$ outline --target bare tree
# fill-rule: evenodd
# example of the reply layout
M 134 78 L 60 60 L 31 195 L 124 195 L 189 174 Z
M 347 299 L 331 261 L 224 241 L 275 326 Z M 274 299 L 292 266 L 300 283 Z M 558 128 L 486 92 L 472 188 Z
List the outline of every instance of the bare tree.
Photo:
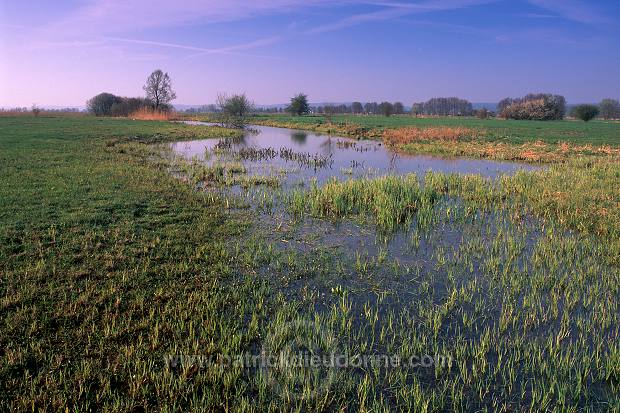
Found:
M 404 112 L 405 112 L 403 103 L 399 102 L 395 102 L 393 105 L 393 108 L 394 114 L 401 115 L 399 114 L 404 114 Z
M 489 116 L 489 112 L 487 108 L 483 107 L 475 111 L 474 112 L 477 118 L 482 119 L 487 119 Z
M 332 123 L 333 115 L 335 114 L 336 110 L 336 109 L 334 106 L 330 105 L 326 105 L 324 108 L 324 117 L 326 122 L 328 123 Z
M 217 98 L 217 104 L 220 109 L 222 116 L 222 123 L 227 126 L 241 128 L 245 127 L 247 115 L 252 111 L 254 106 L 252 102 L 243 94 L 228 96 L 224 94 L 219 94 Z
M 607 120 L 610 119 L 614 119 L 620 117 L 620 104 L 618 100 L 612 99 L 603 99 L 599 105 L 600 109 L 600 113 L 603 118 Z
M 424 113 L 424 103 L 414 103 L 412 106 L 411 110 L 411 114 L 417 117 L 422 114 Z
M 394 112 L 394 106 L 392 103 L 388 102 L 382 102 L 379 106 L 379 110 L 381 114 L 387 117 L 391 116 Z
M 157 69 L 148 77 L 147 82 L 143 89 L 146 93 L 147 98 L 153 103 L 154 107 L 158 110 L 163 107 L 167 108 L 169 103 L 176 98 L 176 95 L 172 88 L 170 76 L 159 69 Z
M 473 112 L 473 107 L 471 103 L 466 100 L 453 97 L 447 98 L 432 98 L 423 104 L 423 110 L 425 115 L 442 116 L 470 116 Z

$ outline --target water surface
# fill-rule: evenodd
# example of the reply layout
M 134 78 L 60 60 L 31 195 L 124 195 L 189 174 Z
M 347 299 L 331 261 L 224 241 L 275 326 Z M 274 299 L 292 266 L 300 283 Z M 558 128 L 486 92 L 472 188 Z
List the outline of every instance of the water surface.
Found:
M 316 178 L 318 185 L 333 177 L 341 179 L 379 176 L 389 174 L 400 174 L 415 173 L 422 177 L 428 171 L 465 174 L 478 174 L 485 177 L 494 178 L 504 174 L 510 175 L 520 170 L 534 170 L 535 166 L 520 163 L 460 158 L 451 159 L 422 155 L 410 155 L 394 152 L 378 141 L 363 140 L 325 135 L 307 131 L 263 126 L 251 126 L 256 132 L 248 132 L 241 138 L 230 140 L 227 155 L 217 150 L 223 140 L 213 139 L 171 143 L 174 152 L 189 159 L 194 158 L 210 163 L 225 161 L 235 161 L 243 163 L 249 175 L 272 176 L 280 176 L 284 186 Z M 191 122 L 191 124 L 211 125 L 203 122 Z

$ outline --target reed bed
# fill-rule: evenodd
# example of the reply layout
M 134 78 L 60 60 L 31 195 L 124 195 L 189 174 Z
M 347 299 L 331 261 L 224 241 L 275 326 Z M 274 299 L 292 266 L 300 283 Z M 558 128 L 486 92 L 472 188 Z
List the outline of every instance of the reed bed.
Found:
M 219 141 L 210 152 L 216 155 L 236 159 L 243 161 L 247 160 L 252 162 L 269 161 L 277 157 L 287 162 L 297 163 L 299 167 L 318 169 L 331 167 L 333 164 L 333 155 L 322 155 L 303 152 L 298 152 L 286 147 L 282 147 L 278 150 L 271 147 L 264 148 L 248 147 L 243 147 L 238 149 L 234 149 L 233 144 L 233 140 L 226 138 Z
M 427 128 L 407 127 L 408 128 L 386 129 L 383 133 L 383 141 L 388 145 L 394 146 L 403 145 L 416 141 L 442 141 L 451 142 L 476 139 L 485 136 L 486 132 L 482 129 L 477 129 L 462 127 L 431 127 Z
M 162 121 L 167 121 L 172 120 L 176 118 L 175 112 L 171 111 L 164 111 L 151 108 L 144 107 L 132 113 L 128 116 L 130 119 L 139 120 Z

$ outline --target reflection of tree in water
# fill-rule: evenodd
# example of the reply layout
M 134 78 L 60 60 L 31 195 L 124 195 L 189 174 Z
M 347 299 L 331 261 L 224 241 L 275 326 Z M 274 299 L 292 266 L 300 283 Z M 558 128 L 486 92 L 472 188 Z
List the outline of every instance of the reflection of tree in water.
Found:
M 291 133 L 291 140 L 299 144 L 305 144 L 307 139 L 307 133 L 298 131 Z
M 323 141 L 320 145 L 320 147 L 325 155 L 330 155 L 336 152 L 335 151 L 334 143 L 331 138 L 331 136 L 328 136 L 326 140 Z

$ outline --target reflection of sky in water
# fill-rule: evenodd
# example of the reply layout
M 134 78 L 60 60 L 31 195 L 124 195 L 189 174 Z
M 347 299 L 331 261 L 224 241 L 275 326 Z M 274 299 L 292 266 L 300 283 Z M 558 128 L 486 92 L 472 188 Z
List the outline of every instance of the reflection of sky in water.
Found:
M 536 167 L 524 164 L 459 158 L 455 159 L 447 159 L 429 156 L 396 154 L 383 146 L 381 142 L 365 140 L 360 141 L 352 139 L 322 135 L 304 131 L 260 126 L 254 126 L 258 134 L 248 133 L 242 138 L 233 140 L 233 152 L 243 148 L 273 148 L 277 152 L 284 147 L 299 153 L 308 153 L 313 156 L 330 157 L 333 162 L 330 167 L 317 169 L 300 166 L 297 162 L 284 160 L 278 156 L 269 160 L 258 161 L 242 160 L 248 172 L 253 175 L 276 175 L 283 169 L 287 171 L 286 182 L 291 183 L 316 178 L 319 184 L 334 176 L 340 179 L 351 177 L 374 176 L 388 174 L 396 174 L 417 173 L 419 177 L 429 170 L 447 173 L 476 174 L 492 178 L 502 174 L 512 174 L 520 170 L 530 170 Z M 205 161 L 205 152 L 212 149 L 218 143 L 218 139 L 171 143 L 171 147 L 177 153 L 187 158 L 196 157 Z M 227 160 L 216 156 L 206 157 L 206 162 L 210 163 Z

